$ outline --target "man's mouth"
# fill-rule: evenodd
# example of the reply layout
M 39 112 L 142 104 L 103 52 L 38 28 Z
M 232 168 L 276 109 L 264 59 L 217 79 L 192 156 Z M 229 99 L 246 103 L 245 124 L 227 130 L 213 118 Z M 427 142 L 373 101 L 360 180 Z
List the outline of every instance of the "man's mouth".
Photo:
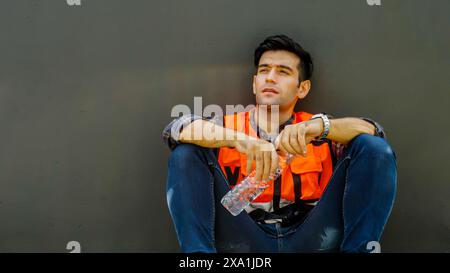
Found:
M 266 88 L 262 90 L 262 93 L 269 93 L 278 94 L 280 93 L 276 90 L 272 88 Z

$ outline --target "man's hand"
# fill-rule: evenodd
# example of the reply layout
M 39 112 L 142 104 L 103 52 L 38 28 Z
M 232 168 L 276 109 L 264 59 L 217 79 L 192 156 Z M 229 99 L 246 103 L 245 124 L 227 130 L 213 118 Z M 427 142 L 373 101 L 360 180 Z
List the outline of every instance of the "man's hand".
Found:
M 245 140 L 236 140 L 233 146 L 240 152 L 246 154 L 247 158 L 247 173 L 251 172 L 253 160 L 256 160 L 256 172 L 255 177 L 256 181 L 268 181 L 270 176 L 274 174 L 278 166 L 279 162 L 279 158 L 274 145 L 266 141 L 261 139 L 251 138 L 247 136 Z
M 276 148 L 281 150 L 282 152 L 286 152 L 295 155 L 300 155 L 305 157 L 307 152 L 306 145 L 310 143 L 313 139 L 321 135 L 323 131 L 323 123 L 321 119 L 314 119 L 308 121 L 290 125 L 286 126 L 279 136 L 279 141 L 276 142 Z

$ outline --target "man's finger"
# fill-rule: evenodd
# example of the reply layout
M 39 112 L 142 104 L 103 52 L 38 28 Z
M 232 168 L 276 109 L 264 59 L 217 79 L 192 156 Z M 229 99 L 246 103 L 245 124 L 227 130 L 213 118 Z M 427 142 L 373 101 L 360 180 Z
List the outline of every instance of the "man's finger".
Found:
M 299 154 L 305 157 L 306 157 L 307 153 L 307 149 L 305 137 L 305 131 L 303 130 L 299 130 L 297 137 L 298 142 L 300 145 L 301 153 Z
M 263 156 L 262 152 L 257 152 L 256 155 L 256 171 L 255 178 L 257 182 L 261 181 L 263 170 Z
M 252 165 L 254 156 L 251 152 L 250 154 L 247 154 L 247 163 L 246 170 L 248 174 L 250 174 L 252 170 Z
M 279 157 L 278 155 L 275 151 L 271 153 L 271 162 L 270 175 L 274 175 L 279 165 Z
M 271 165 L 271 153 L 270 151 L 267 151 L 263 152 L 263 154 L 264 159 L 263 168 L 262 181 L 267 181 L 269 177 L 270 173 Z
M 293 148 L 296 153 L 294 154 L 302 154 L 302 150 L 299 143 L 298 139 L 298 135 L 297 132 L 293 132 L 290 134 L 289 143 L 292 148 Z
M 284 132 L 281 138 L 281 142 L 280 144 L 287 152 L 292 154 L 296 154 L 295 150 L 291 147 L 290 142 L 290 136 L 289 132 Z
M 281 144 L 281 138 L 284 132 L 283 130 L 276 138 L 274 142 L 275 148 L 276 151 L 281 150 L 281 148 L 282 148 L 280 144 Z

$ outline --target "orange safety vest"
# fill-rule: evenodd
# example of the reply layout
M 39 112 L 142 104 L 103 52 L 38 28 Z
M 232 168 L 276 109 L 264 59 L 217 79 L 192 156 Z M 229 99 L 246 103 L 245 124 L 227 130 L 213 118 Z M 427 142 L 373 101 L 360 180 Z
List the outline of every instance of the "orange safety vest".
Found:
M 280 166 L 284 168 L 280 177 L 274 181 L 269 181 L 269 187 L 264 190 L 252 203 L 269 203 L 273 201 L 273 209 L 275 210 L 281 207 L 280 202 L 285 205 L 301 200 L 308 201 L 315 201 L 320 198 L 332 174 L 332 160 L 330 150 L 328 143 L 324 142 L 323 144 L 316 146 L 311 143 L 307 145 L 307 157 L 298 156 L 294 157 L 288 167 L 286 166 L 284 157 L 280 157 Z M 223 147 L 219 149 L 218 157 L 218 161 L 231 186 L 238 184 L 247 176 L 246 167 L 247 162 L 245 154 L 239 152 L 234 148 Z M 250 124 L 250 112 L 243 112 L 224 116 L 224 127 L 243 132 L 248 135 L 257 138 L 257 134 Z M 313 115 L 305 112 L 296 112 L 293 123 L 297 123 L 309 120 Z M 255 163 L 252 164 L 254 170 Z

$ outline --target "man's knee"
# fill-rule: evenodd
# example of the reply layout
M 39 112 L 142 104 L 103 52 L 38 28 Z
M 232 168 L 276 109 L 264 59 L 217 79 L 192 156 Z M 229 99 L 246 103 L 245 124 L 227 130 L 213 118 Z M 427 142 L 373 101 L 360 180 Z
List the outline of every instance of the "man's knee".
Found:
M 186 143 L 182 143 L 182 144 L 177 145 L 173 151 L 172 149 L 170 156 L 170 160 L 177 160 L 179 159 L 184 160 L 193 156 L 201 147 L 198 146 L 193 144 Z
M 368 156 L 373 157 L 391 158 L 395 160 L 396 158 L 395 153 L 391 147 L 386 141 L 386 140 L 380 137 L 375 136 L 368 134 L 362 134 L 353 139 L 350 145 L 354 148 Z
M 201 166 L 201 160 L 196 160 L 202 157 L 202 147 L 192 144 L 182 143 L 177 146 L 171 153 L 169 157 L 168 164 L 167 194 L 167 199 L 170 208 L 171 206 L 172 195 L 178 190 L 174 190 L 181 185 L 181 181 L 194 177 L 195 172 L 197 172 Z
M 396 156 L 395 153 L 385 139 L 367 134 L 362 134 L 355 138 L 349 146 L 352 159 L 356 160 L 358 168 L 358 171 L 352 172 L 356 175 L 357 181 L 361 182 L 361 185 L 370 185 L 366 189 L 368 194 L 376 193 L 383 196 L 391 207 L 396 192 L 397 170 Z M 376 190 L 372 188 L 376 186 Z
M 191 168 L 193 163 L 198 159 L 203 159 L 204 157 L 202 153 L 204 148 L 193 144 L 183 143 L 177 146 L 171 153 L 169 159 L 169 167 L 170 169 L 174 168 L 181 169 Z

